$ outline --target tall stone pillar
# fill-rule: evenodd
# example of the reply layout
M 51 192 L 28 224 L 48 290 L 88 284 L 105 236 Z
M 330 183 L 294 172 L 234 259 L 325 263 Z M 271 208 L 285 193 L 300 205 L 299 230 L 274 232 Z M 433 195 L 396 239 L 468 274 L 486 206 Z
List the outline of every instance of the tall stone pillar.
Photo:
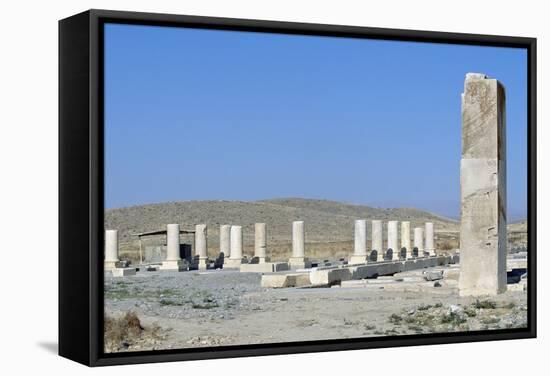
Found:
M 423 257 L 424 255 L 424 233 L 423 235 L 424 229 L 421 227 L 415 227 L 414 230 L 413 251 L 413 253 L 415 253 L 417 257 Z
M 111 270 L 115 268 L 121 268 L 122 264 L 119 259 L 118 252 L 118 230 L 105 230 L 105 252 L 104 269 Z
M 404 254 L 405 259 L 413 258 L 412 257 L 412 251 L 410 233 L 410 222 L 408 221 L 402 221 L 401 224 L 401 251 L 405 253 Z
M 195 227 L 195 256 L 198 262 L 198 270 L 206 270 L 208 261 L 207 252 L 207 224 L 196 224 Z
M 269 260 L 267 257 L 267 232 L 265 223 L 255 223 L 255 252 L 254 256 L 258 259 L 258 263 L 264 263 Z
M 381 220 L 372 220 L 372 251 L 376 251 L 376 261 L 384 261 L 385 252 L 383 248 L 383 228 Z
M 436 255 L 435 251 L 434 230 L 434 224 L 431 222 L 426 222 L 425 225 L 425 249 L 424 249 L 429 255 L 430 256 L 434 256 Z
M 351 264 L 363 263 L 367 262 L 367 221 L 363 219 L 359 220 L 355 220 L 354 239 L 354 250 L 353 254 L 350 259 Z
M 220 253 L 223 253 L 224 257 L 225 258 L 229 257 L 230 251 L 230 230 L 231 226 L 229 225 L 221 225 L 220 228 Z
M 501 83 L 482 74 L 468 73 L 465 80 L 464 91 L 462 95 L 462 134 L 460 259 L 459 291 L 461 296 L 482 295 L 494 295 L 506 291 L 506 249 L 507 241 L 506 218 L 506 172 L 505 89 Z
M 398 221 L 388 221 L 387 233 L 388 245 L 387 249 L 388 253 L 391 249 L 391 260 L 399 260 L 400 249 L 398 245 Z
M 292 224 L 292 256 L 289 260 L 289 263 L 292 268 L 304 268 L 309 266 L 309 262 L 305 257 L 305 230 L 303 221 L 294 221 Z
M 166 240 L 167 244 L 167 256 L 165 261 L 161 264 L 160 270 L 177 271 L 188 270 L 188 266 L 186 260 L 181 260 L 180 255 L 180 229 L 179 224 L 167 224 L 167 236 Z
M 243 242 L 242 231 L 242 226 L 238 226 L 232 225 L 230 229 L 230 254 L 229 259 L 224 259 L 224 268 L 239 268 L 242 263 Z

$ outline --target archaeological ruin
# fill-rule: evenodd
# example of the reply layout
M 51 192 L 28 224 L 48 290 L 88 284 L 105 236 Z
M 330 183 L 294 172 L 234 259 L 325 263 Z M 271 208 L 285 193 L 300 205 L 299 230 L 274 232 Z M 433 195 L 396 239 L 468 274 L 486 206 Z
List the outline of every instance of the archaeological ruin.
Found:
M 507 281 L 506 177 L 505 116 L 505 89 L 499 82 L 482 74 L 468 73 L 466 77 L 462 97 L 462 157 L 460 163 L 461 208 L 459 249 L 441 251 L 437 248 L 434 222 L 425 222 L 423 226 L 411 228 L 411 221 L 357 219 L 350 226 L 354 231 L 352 253 L 338 261 L 322 262 L 313 259 L 308 253 L 306 222 L 299 220 L 289 223 L 291 251 L 288 261 L 273 261 L 269 251 L 267 223 L 254 223 L 253 257 L 247 258 L 243 253 L 243 224 L 219 224 L 219 257 L 215 260 L 208 259 L 208 225 L 195 223 L 194 230 L 182 231 L 179 224 L 167 224 L 166 229 L 139 234 L 140 266 L 143 261 L 141 236 L 166 234 L 165 258 L 155 266 L 149 265 L 143 270 L 180 271 L 196 270 L 203 271 L 218 269 L 263 274 L 261 282 L 263 287 L 289 287 L 319 285 L 329 286 L 346 281 L 391 275 L 409 270 L 460 263 L 458 286 L 460 295 L 493 295 L 506 291 Z M 129 268 L 119 260 L 118 230 L 108 228 L 105 232 L 105 251 L 104 268 L 115 276 L 135 275 L 135 268 Z M 194 256 L 182 260 L 180 238 L 183 233 L 194 234 Z
M 507 237 L 506 220 L 506 147 L 505 90 L 503 85 L 495 79 L 491 79 L 484 74 L 470 73 L 466 75 L 462 99 L 462 157 L 460 166 L 461 186 L 461 211 L 460 234 L 461 268 L 459 283 L 460 295 L 498 294 L 506 290 L 506 241 Z

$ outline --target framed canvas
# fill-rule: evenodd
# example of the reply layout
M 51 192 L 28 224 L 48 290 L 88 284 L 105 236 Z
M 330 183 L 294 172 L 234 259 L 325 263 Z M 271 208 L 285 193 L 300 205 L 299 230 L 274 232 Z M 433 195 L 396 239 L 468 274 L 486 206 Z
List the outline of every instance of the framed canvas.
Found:
M 527 338 L 536 337 L 536 39 L 530 38 L 97 10 L 91 10 L 59 21 L 59 355 L 92 366 Z

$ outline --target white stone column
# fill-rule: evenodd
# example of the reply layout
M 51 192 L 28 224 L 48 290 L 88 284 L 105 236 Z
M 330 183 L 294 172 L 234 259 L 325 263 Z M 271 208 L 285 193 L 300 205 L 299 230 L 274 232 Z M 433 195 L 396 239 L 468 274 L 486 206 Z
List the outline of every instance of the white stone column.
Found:
M 392 252 L 392 260 L 399 260 L 400 249 L 398 245 L 398 221 L 389 221 L 388 224 L 387 230 L 388 248 L 388 252 L 391 248 Z
M 367 262 L 367 221 L 363 219 L 355 220 L 354 237 L 354 250 L 353 254 L 350 259 L 350 263 L 353 264 L 363 263 Z
M 402 221 L 401 224 L 401 249 L 405 248 L 405 258 L 407 259 L 412 258 L 412 249 L 411 245 L 410 228 L 410 222 L 408 221 Z
M 414 241 L 413 246 L 417 251 L 417 257 L 423 257 L 424 255 L 424 233 L 423 235 L 424 229 L 421 227 L 418 227 L 414 228 Z
M 177 271 L 188 270 L 187 262 L 185 260 L 181 260 L 180 253 L 180 229 L 179 224 L 167 224 L 167 234 L 166 238 L 167 248 L 167 256 L 165 261 L 161 264 L 160 270 Z
M 243 243 L 242 230 L 242 226 L 232 225 L 230 229 L 230 254 L 229 259 L 224 259 L 224 268 L 239 268 L 242 263 Z
M 198 259 L 198 270 L 206 270 L 208 262 L 207 251 L 207 224 L 196 224 L 195 227 L 195 255 Z
M 293 268 L 304 268 L 308 266 L 308 262 L 305 256 L 305 230 L 303 221 L 294 221 L 292 224 L 292 256 L 289 261 L 290 266 Z
M 377 256 L 376 261 L 384 261 L 385 252 L 383 248 L 383 228 L 381 220 L 372 220 L 372 250 L 377 250 Z
M 229 257 L 230 253 L 230 230 L 231 226 L 229 225 L 221 225 L 220 228 L 220 253 L 224 253 L 224 258 Z
M 484 74 L 467 73 L 462 96 L 462 147 L 461 170 L 461 204 L 459 292 L 461 296 L 494 295 L 505 291 L 507 282 L 506 261 L 507 254 L 506 203 L 506 136 L 505 87 L 495 79 L 491 79 Z
M 166 261 L 175 261 L 180 260 L 180 231 L 179 224 L 167 224 L 167 256 Z
M 255 223 L 255 255 L 258 259 L 258 263 L 264 263 L 269 260 L 267 257 L 267 232 L 265 223 Z
M 434 226 L 432 222 L 426 222 L 425 225 L 425 252 L 428 252 L 430 256 L 435 256 L 434 233 Z
M 105 230 L 105 252 L 104 269 L 110 270 L 116 268 L 120 268 L 122 265 L 119 259 L 118 252 L 118 230 Z

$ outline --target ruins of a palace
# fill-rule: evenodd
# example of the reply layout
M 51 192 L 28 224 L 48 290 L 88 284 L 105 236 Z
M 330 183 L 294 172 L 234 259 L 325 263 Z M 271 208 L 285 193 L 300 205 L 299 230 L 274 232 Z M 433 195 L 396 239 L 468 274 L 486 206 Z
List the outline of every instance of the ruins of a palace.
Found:
M 287 225 L 291 230 L 291 254 L 287 261 L 275 261 L 270 258 L 267 223 L 255 223 L 254 228 L 254 254 L 251 259 L 243 255 L 243 225 L 237 224 L 219 224 L 219 260 L 209 260 L 207 252 L 208 228 L 207 224 L 194 224 L 194 230 L 181 230 L 179 224 L 167 224 L 165 229 L 153 233 L 166 233 L 166 257 L 158 267 L 160 271 L 217 270 L 237 270 L 244 273 L 262 273 L 261 286 L 268 287 L 330 286 L 345 281 L 380 277 L 410 270 L 460 263 L 459 290 L 461 295 L 494 295 L 506 291 L 506 178 L 505 89 L 499 82 L 482 74 L 470 73 L 466 75 L 462 100 L 462 158 L 460 162 L 461 211 L 460 226 L 460 249 L 452 252 L 437 250 L 435 223 L 427 222 L 423 226 L 411 228 L 411 221 L 384 221 L 374 218 L 358 218 L 349 226 L 354 230 L 353 252 L 342 262 L 331 265 L 320 265 L 308 257 L 307 224 L 299 219 Z M 105 234 L 105 269 L 118 276 L 135 275 L 135 268 L 122 267 L 118 254 L 118 233 L 116 229 L 106 229 Z M 194 255 L 187 259 L 180 255 L 180 237 L 182 233 L 194 233 Z

